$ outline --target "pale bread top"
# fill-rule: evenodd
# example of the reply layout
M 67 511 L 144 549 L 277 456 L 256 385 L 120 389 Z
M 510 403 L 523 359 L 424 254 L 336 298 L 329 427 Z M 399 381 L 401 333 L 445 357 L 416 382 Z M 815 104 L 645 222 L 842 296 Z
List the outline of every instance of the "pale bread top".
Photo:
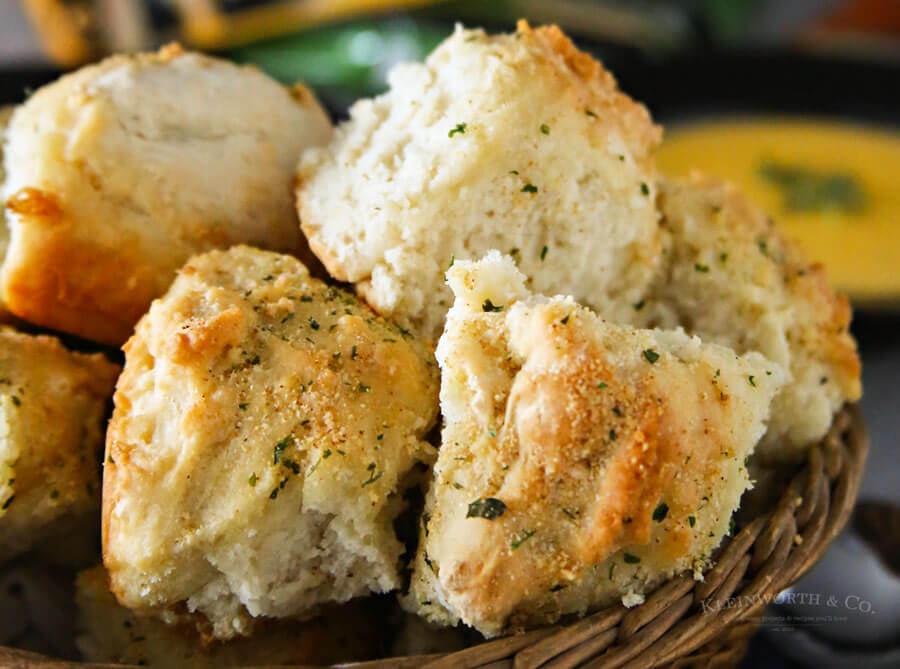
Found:
M 7 216 L 12 235 L 0 283 L 10 311 L 29 321 L 107 344 L 123 344 L 152 299 L 165 291 L 176 271 L 193 253 L 241 242 L 301 254 L 305 245 L 300 234 L 292 196 L 293 170 L 302 148 L 326 142 L 331 133 L 330 122 L 310 92 L 300 86 L 290 91 L 257 70 L 167 46 L 156 53 L 113 57 L 74 72 L 36 91 L 12 116 L 5 153 Z
M 435 341 L 453 297 L 442 276 L 453 259 L 475 259 L 494 247 L 513 255 L 535 291 L 570 294 L 609 317 L 620 318 L 643 295 L 658 258 L 658 236 L 652 151 L 662 136 L 644 107 L 619 91 L 612 75 L 590 56 L 577 50 L 556 26 L 534 29 L 522 21 L 516 34 L 486 35 L 484 31 L 458 29 L 421 64 L 398 65 L 389 75 L 390 91 L 378 97 L 357 102 L 329 145 L 305 153 L 298 172 L 298 203 L 301 221 L 312 248 L 336 279 L 353 282 L 376 311 Z

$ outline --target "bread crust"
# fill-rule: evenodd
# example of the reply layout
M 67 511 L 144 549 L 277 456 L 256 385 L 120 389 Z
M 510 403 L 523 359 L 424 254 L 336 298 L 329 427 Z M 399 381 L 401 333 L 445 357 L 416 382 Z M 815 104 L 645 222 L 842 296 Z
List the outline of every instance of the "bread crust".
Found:
M 163 293 L 184 261 L 193 253 L 243 242 L 283 251 L 310 255 L 298 230 L 291 192 L 293 167 L 302 148 L 326 141 L 332 131 L 329 120 L 310 92 L 301 86 L 290 92 L 254 69 L 187 52 L 173 45 L 151 54 L 115 56 L 64 77 L 34 93 L 14 114 L 9 130 L 7 153 L 6 211 L 12 237 L 0 280 L 3 295 L 11 312 L 34 323 L 107 344 L 122 345 L 153 298 Z

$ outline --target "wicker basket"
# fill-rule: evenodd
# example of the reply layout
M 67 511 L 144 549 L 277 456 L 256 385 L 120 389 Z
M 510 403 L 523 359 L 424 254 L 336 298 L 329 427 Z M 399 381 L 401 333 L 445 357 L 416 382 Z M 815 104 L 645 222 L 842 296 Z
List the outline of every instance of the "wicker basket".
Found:
M 649 596 L 644 604 L 628 610 L 618 603 L 570 625 L 560 625 L 487 642 L 451 654 L 387 659 L 344 666 L 360 669 L 423 667 L 431 669 L 467 668 L 594 667 L 608 669 L 615 667 L 646 668 L 662 666 L 733 667 L 740 660 L 760 622 L 759 615 L 769 599 L 795 581 L 821 557 L 849 518 L 863 473 L 868 443 L 859 408 L 848 405 L 838 414 L 827 436 L 809 451 L 808 459 L 794 476 L 780 498 L 769 511 L 754 518 L 721 546 L 713 567 L 699 583 L 688 574 L 670 580 Z M 122 665 L 81 664 L 55 661 L 34 654 L 0 648 L 0 663 L 2 667 L 40 669 L 102 668 Z

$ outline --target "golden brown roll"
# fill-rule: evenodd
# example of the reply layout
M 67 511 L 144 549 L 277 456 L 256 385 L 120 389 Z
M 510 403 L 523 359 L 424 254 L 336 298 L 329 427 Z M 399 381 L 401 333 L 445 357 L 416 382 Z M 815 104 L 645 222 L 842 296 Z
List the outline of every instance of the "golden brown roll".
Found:
M 635 319 L 663 327 L 683 326 L 690 333 L 742 352 L 757 351 L 782 367 L 787 374 L 784 385 L 775 399 L 766 435 L 758 447 L 753 461 L 762 465 L 799 461 L 810 445 L 825 435 L 835 413 L 845 401 L 857 401 L 861 394 L 860 363 L 849 328 L 851 313 L 847 299 L 830 288 L 822 265 L 811 263 L 796 245 L 786 240 L 770 218 L 733 185 L 696 173 L 686 180 L 662 179 L 660 185 L 664 248 L 661 272 Z
M 254 618 L 310 616 L 318 605 L 396 588 L 400 582 L 399 558 L 404 549 L 394 532 L 393 520 L 402 509 L 406 477 L 433 458 L 433 448 L 423 440 L 437 414 L 437 368 L 431 352 L 395 326 L 378 317 L 351 294 L 311 278 L 302 263 L 291 257 L 240 246 L 195 257 L 183 268 L 167 294 L 155 302 L 126 346 L 126 364 L 116 392 L 114 414 L 108 431 L 103 504 L 104 559 L 115 594 L 126 607 L 163 616 L 185 609 L 196 614 L 207 633 L 219 639 L 250 633 Z
M 292 194 L 293 170 L 303 148 L 326 141 L 331 133 L 330 123 L 310 92 L 300 87 L 291 92 L 257 70 L 169 47 L 153 54 L 113 57 L 82 69 L 38 90 L 14 114 L 9 130 L 7 153 L 6 213 L 12 235 L 0 282 L 9 310 L 28 321 L 114 346 L 125 341 L 153 298 L 165 292 L 176 271 L 193 253 L 243 242 L 281 251 L 301 253 L 306 245 L 299 232 Z
M 493 252 L 478 262 L 458 262 L 447 273 L 456 298 L 436 353 L 442 369 L 441 408 L 445 423 L 433 481 L 428 493 L 411 588 L 404 605 L 438 624 L 463 622 L 490 636 L 552 622 L 567 613 L 581 613 L 621 598 L 628 606 L 641 602 L 647 589 L 681 570 L 702 571 L 711 552 L 727 533 L 731 516 L 749 482 L 745 461 L 764 431 L 772 399 L 782 383 L 782 370 L 755 352 L 740 357 L 725 347 L 704 343 L 679 331 L 635 330 L 608 323 L 567 297 L 544 298 L 530 294 L 512 259 Z
M 100 462 L 107 409 L 120 368 L 100 354 L 89 355 L 67 351 L 56 338 L 19 333 L 6 326 L 0 326 L 0 563 L 37 545 L 66 538 L 64 551 L 55 546 L 56 559 L 76 561 L 95 545 L 100 503 Z

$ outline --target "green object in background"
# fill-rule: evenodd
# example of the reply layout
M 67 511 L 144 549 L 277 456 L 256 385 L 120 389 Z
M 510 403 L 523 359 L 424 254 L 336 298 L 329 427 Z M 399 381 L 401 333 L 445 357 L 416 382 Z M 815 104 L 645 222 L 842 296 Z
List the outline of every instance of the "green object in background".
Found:
M 591 0 L 500 0 L 488 3 L 474 0 L 450 0 L 425 5 L 420 9 L 391 18 L 371 18 L 321 27 L 235 49 L 226 55 L 236 61 L 255 64 L 284 83 L 300 81 L 311 86 L 335 108 L 343 108 L 359 97 L 374 95 L 385 90 L 387 71 L 399 62 L 420 61 L 453 31 L 453 22 L 463 22 L 467 27 L 483 26 L 495 31 L 513 31 L 518 18 L 526 17 L 536 25 L 557 22 L 577 39 L 606 40 L 619 45 L 634 45 L 651 52 L 666 53 L 685 45 L 692 37 L 685 13 L 670 2 L 653 0 L 625 3 Z
M 701 0 L 697 8 L 699 16 L 705 21 L 712 39 L 722 44 L 733 44 L 743 41 L 747 36 L 748 26 L 752 18 L 759 13 L 760 7 L 758 0 Z
M 782 192 L 782 207 L 789 212 L 811 212 L 833 210 L 852 214 L 862 212 L 866 205 L 866 195 L 861 184 L 852 173 L 837 171 L 833 172 L 825 171 L 820 172 L 801 165 L 784 164 L 765 159 L 760 165 L 758 173 L 762 179 L 776 186 Z
M 240 48 L 228 53 L 229 57 L 239 62 L 253 63 L 277 79 L 287 84 L 300 81 L 323 93 L 336 104 L 345 104 L 358 97 L 376 94 L 386 89 L 386 76 L 390 68 L 399 62 L 420 61 L 452 31 L 452 26 L 428 23 L 409 19 L 396 19 L 385 21 L 366 21 L 321 28 Z

